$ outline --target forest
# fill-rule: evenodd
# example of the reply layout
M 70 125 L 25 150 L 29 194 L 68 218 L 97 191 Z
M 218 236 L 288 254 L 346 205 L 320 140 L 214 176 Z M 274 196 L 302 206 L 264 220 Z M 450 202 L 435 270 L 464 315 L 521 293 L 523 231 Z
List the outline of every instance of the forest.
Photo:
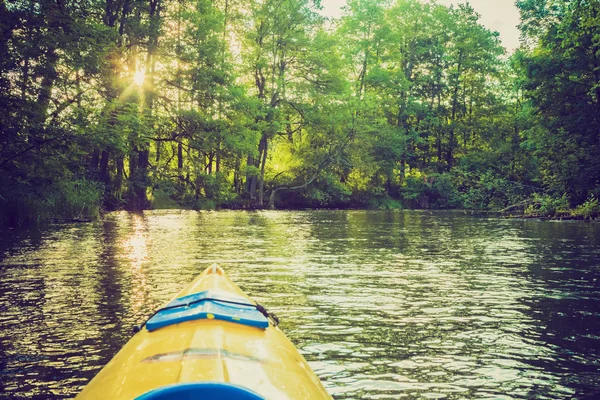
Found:
M 170 208 L 208 209 L 311 208 L 449 208 L 495 210 L 520 208 L 529 214 L 556 215 L 564 212 L 587 218 L 598 215 L 600 192 L 600 0 L 517 0 L 521 16 L 522 46 L 509 55 L 497 34 L 484 27 L 474 9 L 467 3 L 449 8 L 432 1 L 406 0 L 349 0 L 340 19 L 323 18 L 319 0 L 0 0 L 0 225 L 22 224 L 54 218 L 93 218 L 104 211 Z

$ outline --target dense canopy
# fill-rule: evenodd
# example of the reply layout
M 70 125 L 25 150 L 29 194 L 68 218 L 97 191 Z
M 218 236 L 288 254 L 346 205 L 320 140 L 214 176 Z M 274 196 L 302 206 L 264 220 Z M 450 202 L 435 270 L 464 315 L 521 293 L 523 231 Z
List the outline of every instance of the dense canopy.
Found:
M 0 0 L 0 223 L 19 223 L 42 218 L 93 216 L 98 210 L 185 207 L 193 208 L 336 207 L 500 208 L 523 203 L 547 212 L 580 205 L 594 211 L 600 187 L 600 0 L 525 0 L 516 2 L 522 14 L 523 46 L 512 55 L 507 55 L 496 33 L 486 29 L 468 3 L 453 7 L 417 0 L 349 0 L 340 21 L 321 17 L 319 0 Z

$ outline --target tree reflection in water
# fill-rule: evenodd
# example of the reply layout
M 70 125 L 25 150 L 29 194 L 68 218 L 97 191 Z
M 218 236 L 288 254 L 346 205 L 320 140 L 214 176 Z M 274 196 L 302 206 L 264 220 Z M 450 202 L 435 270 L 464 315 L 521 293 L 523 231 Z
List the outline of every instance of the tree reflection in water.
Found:
M 96 223 L 52 226 L 38 230 L 3 233 L 0 251 L 0 337 L 2 398 L 71 398 L 131 337 L 131 329 L 188 284 L 203 268 L 218 261 L 246 292 L 282 317 L 282 329 L 299 348 L 336 399 L 376 398 L 392 400 L 404 395 L 434 398 L 531 397 L 560 398 L 600 396 L 598 366 L 600 362 L 600 318 L 595 306 L 600 299 L 600 226 L 504 220 L 453 212 L 388 211 L 218 212 L 155 211 L 142 214 L 112 213 Z

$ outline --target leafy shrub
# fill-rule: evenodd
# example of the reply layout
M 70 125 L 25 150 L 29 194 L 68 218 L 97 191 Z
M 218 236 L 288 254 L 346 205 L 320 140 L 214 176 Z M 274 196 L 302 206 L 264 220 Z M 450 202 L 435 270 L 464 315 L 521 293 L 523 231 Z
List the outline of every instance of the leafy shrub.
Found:
M 531 214 L 551 217 L 563 212 L 568 212 L 569 208 L 569 202 L 567 197 L 564 193 L 561 197 L 557 198 L 544 194 L 533 193 L 533 203 L 525 208 L 525 214 Z
M 428 196 L 428 185 L 423 178 L 419 178 L 412 176 L 406 177 L 405 184 L 401 191 L 402 198 L 405 204 L 412 208 L 428 208 L 423 206 L 425 206 L 427 201 L 425 196 Z
M 490 170 L 477 174 L 454 169 L 453 176 L 458 188 L 462 195 L 464 206 L 471 209 L 499 209 L 519 202 L 529 197 L 531 189 L 526 190 L 524 186 L 516 182 L 512 182 Z
M 369 185 L 365 187 L 360 189 L 354 189 L 350 197 L 349 207 L 352 207 L 378 209 L 382 208 L 381 203 L 385 198 L 389 197 L 383 188 L 379 186 L 373 186 Z
M 576 216 L 580 216 L 586 218 L 590 218 L 597 217 L 600 213 L 600 204 L 598 200 L 595 196 L 590 196 L 585 202 L 577 207 L 573 210 L 572 214 Z
M 178 208 L 179 206 L 178 202 L 175 200 L 178 195 L 178 189 L 173 181 L 160 181 L 154 184 L 152 195 L 151 203 L 152 209 L 169 209 Z
M 304 199 L 313 207 L 326 206 L 332 203 L 332 196 L 327 192 L 316 187 L 312 187 L 307 189 L 304 193 Z M 293 192 L 289 194 L 293 197 Z
M 202 198 L 197 200 L 194 204 L 192 208 L 195 210 L 212 210 L 216 209 L 217 204 L 214 200 L 205 198 Z
M 346 185 L 340 182 L 338 177 L 332 174 L 324 174 L 313 183 L 306 188 L 295 190 L 282 190 L 277 193 L 278 201 L 275 203 L 280 207 L 289 208 L 318 207 L 340 208 L 347 207 L 351 200 L 352 193 Z
M 418 177 L 410 176 L 406 178 L 404 187 L 402 188 L 401 193 L 404 203 L 413 208 L 434 208 L 438 209 L 457 208 L 462 207 L 462 199 L 455 184 L 452 180 L 450 175 L 446 174 L 433 174 L 426 177 Z
M 226 204 L 234 200 L 238 196 L 233 190 L 231 183 L 229 182 L 224 174 L 219 172 L 215 174 L 199 174 L 195 182 L 199 193 L 204 196 L 207 200 L 212 200 L 212 204 Z M 214 206 L 209 208 L 216 208 Z
M 394 210 L 403 209 L 401 201 L 393 199 L 386 195 L 383 196 L 375 197 L 368 202 L 367 206 L 369 209 L 388 210 Z
M 433 183 L 431 185 L 431 190 L 432 204 L 433 208 L 453 208 L 462 207 L 462 200 L 456 186 L 448 175 L 439 175 L 435 176 L 432 176 Z
M 88 219 L 98 217 L 100 210 L 100 206 L 102 199 L 103 189 L 103 185 L 97 182 L 82 179 L 73 181 L 60 181 L 54 184 L 48 189 L 46 198 L 41 206 L 42 215 L 57 218 L 83 218 Z
M 10 193 L 3 193 L 0 197 L 0 226 L 9 226 L 22 225 L 32 223 L 36 223 L 44 217 L 41 214 L 41 206 L 42 202 L 39 198 L 35 198 L 31 193 L 22 193 L 18 190 Z

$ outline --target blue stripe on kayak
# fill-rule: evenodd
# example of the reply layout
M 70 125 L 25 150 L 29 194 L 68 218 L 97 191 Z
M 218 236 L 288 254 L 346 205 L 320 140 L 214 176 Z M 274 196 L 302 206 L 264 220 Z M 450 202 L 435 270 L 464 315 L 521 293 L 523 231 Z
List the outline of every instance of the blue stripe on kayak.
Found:
M 181 383 L 157 388 L 138 397 L 134 400 L 190 400 L 194 399 L 213 400 L 265 400 L 263 397 L 252 391 L 243 387 L 227 383 L 207 382 L 197 383 Z
M 227 302 L 234 302 L 248 305 L 249 306 L 255 306 L 249 300 L 241 296 L 237 296 L 229 293 L 215 290 L 207 290 L 204 291 L 185 296 L 173 300 L 165 307 L 171 307 L 184 306 L 190 303 L 199 301 L 207 299 L 217 300 L 221 300 Z
M 216 294 L 216 298 L 210 297 L 213 293 L 206 291 L 176 299 L 167 305 L 165 309 L 159 311 L 151 318 L 147 321 L 146 325 L 147 331 L 153 331 L 171 325 L 188 321 L 203 319 L 216 319 L 266 329 L 269 325 L 268 320 L 261 312 L 257 310 L 255 305 L 248 303 L 247 299 Z M 226 303 L 225 301 L 243 302 L 245 304 L 236 304 Z

